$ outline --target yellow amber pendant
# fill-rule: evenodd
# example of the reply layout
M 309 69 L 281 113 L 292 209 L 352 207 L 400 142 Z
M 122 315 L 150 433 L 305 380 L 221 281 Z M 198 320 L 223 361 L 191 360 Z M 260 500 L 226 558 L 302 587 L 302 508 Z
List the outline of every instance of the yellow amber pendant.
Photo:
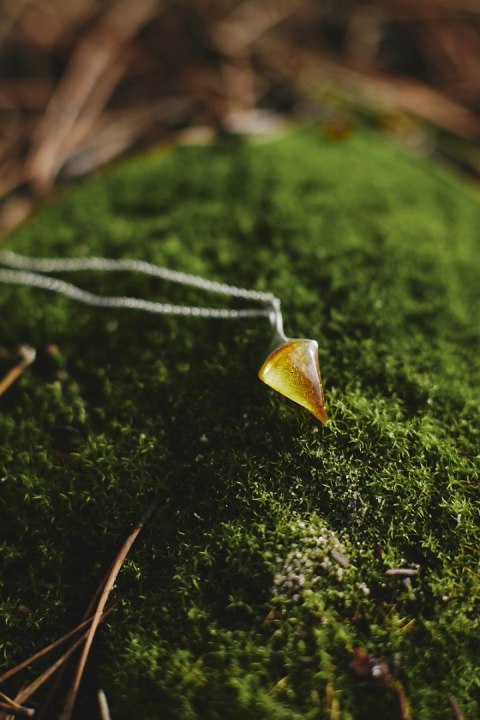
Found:
M 258 375 L 263 382 L 285 396 L 309 410 L 315 417 L 324 424 L 328 418 L 325 406 L 318 356 L 318 343 L 311 339 L 290 339 L 283 337 L 284 341 L 270 353 L 260 369 Z

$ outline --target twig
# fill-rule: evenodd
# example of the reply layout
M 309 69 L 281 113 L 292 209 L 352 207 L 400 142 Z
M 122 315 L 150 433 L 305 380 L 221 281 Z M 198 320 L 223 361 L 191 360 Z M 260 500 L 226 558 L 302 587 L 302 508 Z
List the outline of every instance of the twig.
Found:
M 15 367 L 10 370 L 0 383 L 0 396 L 2 396 L 8 389 L 25 371 L 35 360 L 36 356 L 36 350 L 26 345 L 19 348 L 20 360 Z
M 100 596 L 91 626 L 88 632 L 84 647 L 78 664 L 76 673 L 61 716 L 61 720 L 70 720 L 76 700 L 79 688 L 83 675 L 88 657 L 98 625 L 109 595 L 112 590 L 119 572 L 128 553 L 139 534 L 147 521 L 152 515 L 158 504 L 160 498 L 157 498 L 144 514 L 134 529 L 127 538 L 118 553 L 107 578 Z

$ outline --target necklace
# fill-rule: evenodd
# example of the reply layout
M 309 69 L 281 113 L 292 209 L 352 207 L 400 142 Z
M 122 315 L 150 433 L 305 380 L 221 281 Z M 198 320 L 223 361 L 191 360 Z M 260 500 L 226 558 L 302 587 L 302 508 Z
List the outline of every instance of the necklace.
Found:
M 284 334 L 280 300 L 274 294 L 241 288 L 166 268 L 141 260 L 120 260 L 105 258 L 52 259 L 32 258 L 5 251 L 0 254 L 0 283 L 29 286 L 54 292 L 92 307 L 130 309 L 164 315 L 194 317 L 208 319 L 239 319 L 256 317 L 269 319 L 274 331 L 270 352 L 260 368 L 258 375 L 261 380 L 276 391 L 304 407 L 323 423 L 327 420 L 318 356 L 318 345 L 315 340 L 303 338 L 289 338 Z M 123 296 L 107 296 L 91 293 L 73 284 L 52 276 L 48 273 L 66 273 L 87 270 L 110 272 L 134 272 L 210 292 L 254 302 L 258 307 L 243 309 L 224 309 L 195 306 L 176 305 Z

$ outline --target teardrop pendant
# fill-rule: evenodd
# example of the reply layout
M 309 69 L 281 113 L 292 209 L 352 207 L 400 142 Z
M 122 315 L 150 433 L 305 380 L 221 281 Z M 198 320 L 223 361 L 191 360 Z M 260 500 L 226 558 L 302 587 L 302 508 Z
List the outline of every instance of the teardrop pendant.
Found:
M 280 302 L 276 297 L 272 307 L 270 319 L 274 332 L 274 336 L 270 352 L 259 371 L 258 376 L 263 382 L 281 394 L 307 409 L 322 423 L 326 423 L 328 419 L 325 404 L 318 355 L 318 344 L 314 339 L 300 338 L 287 338 L 283 329 L 283 319 L 280 307 Z
M 286 339 L 270 353 L 260 368 L 258 375 L 261 380 L 275 390 L 308 410 L 319 420 L 324 424 L 328 418 L 325 405 L 318 356 L 318 343 L 311 339 Z

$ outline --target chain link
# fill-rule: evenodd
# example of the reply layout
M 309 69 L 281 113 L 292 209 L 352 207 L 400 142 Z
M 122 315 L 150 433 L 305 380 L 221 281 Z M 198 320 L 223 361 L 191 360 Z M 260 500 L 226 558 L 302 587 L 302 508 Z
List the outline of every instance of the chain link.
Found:
M 104 258 L 46 259 L 25 257 L 12 252 L 0 252 L 0 264 L 14 269 L 0 268 L 0 282 L 39 288 L 60 294 L 82 303 L 93 307 L 134 309 L 164 315 L 227 319 L 235 319 L 255 317 L 268 317 L 274 325 L 281 324 L 280 300 L 272 294 L 241 288 L 165 268 L 140 260 L 119 260 Z M 261 303 L 265 307 L 256 309 L 223 309 L 152 302 L 144 299 L 121 296 L 103 296 L 86 291 L 72 284 L 46 274 L 52 272 L 58 273 L 79 271 L 90 270 L 109 272 L 135 272 L 211 292 Z

